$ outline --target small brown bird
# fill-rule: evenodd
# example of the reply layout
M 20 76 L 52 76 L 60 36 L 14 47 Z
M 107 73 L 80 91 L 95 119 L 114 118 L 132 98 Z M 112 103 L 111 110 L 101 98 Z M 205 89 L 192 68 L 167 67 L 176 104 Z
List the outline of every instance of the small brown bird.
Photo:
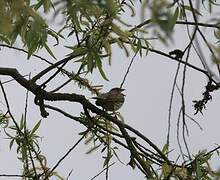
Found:
M 114 88 L 109 91 L 109 92 L 101 94 L 98 96 L 93 98 L 96 99 L 96 105 L 103 107 L 105 110 L 110 111 L 115 111 L 119 110 L 122 106 L 125 100 L 125 95 L 121 92 L 125 90 L 125 89 L 118 88 Z

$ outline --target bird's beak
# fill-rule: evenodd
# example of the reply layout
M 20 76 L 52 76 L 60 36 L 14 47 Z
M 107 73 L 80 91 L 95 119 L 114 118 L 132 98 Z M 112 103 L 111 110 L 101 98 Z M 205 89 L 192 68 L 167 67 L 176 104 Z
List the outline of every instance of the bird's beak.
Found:
M 120 89 L 121 93 L 122 92 L 126 89 Z

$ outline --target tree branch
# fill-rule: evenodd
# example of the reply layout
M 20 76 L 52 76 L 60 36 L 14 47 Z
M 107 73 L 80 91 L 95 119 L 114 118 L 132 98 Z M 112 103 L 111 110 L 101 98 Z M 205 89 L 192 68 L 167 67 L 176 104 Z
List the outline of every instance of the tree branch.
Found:
M 166 157 L 159 149 L 156 145 L 155 145 L 147 138 L 136 130 L 120 121 L 117 118 L 110 115 L 105 111 L 102 110 L 98 108 L 87 100 L 84 96 L 73 93 L 72 94 L 66 93 L 56 93 L 48 92 L 43 89 L 42 89 L 34 82 L 30 80 L 31 81 L 29 81 L 22 76 L 16 69 L 10 68 L 0 68 L 0 75 L 7 75 L 12 77 L 22 86 L 31 92 L 36 96 L 44 100 L 53 101 L 64 101 L 75 102 L 80 103 L 80 104 L 94 113 L 104 117 L 118 126 L 130 149 L 131 153 L 140 164 L 149 176 L 151 176 L 150 173 L 151 172 L 142 158 L 138 155 L 137 151 L 132 142 L 131 138 L 126 130 L 127 129 L 128 129 L 133 132 L 138 136 L 145 140 L 152 147 L 159 153 L 164 160 L 170 162 Z

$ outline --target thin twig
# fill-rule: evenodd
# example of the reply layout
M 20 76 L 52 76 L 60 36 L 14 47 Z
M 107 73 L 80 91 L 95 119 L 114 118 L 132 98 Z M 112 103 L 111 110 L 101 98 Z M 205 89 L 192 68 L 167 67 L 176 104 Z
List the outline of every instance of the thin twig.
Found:
M 203 130 L 202 126 L 193 118 L 187 114 L 184 115 L 188 118 L 198 126 L 200 130 Z
M 23 52 L 27 54 L 28 54 L 28 51 L 24 50 L 25 49 L 20 48 L 5 44 L 0 44 L 0 47 L 5 47 L 19 51 Z M 37 58 L 43 61 L 48 63 L 49 64 L 51 65 L 54 64 L 47 60 L 47 59 L 35 54 L 32 55 L 32 56 Z
M 15 125 L 15 126 L 17 130 L 20 135 L 24 135 L 24 134 L 20 129 L 18 124 L 13 116 L 11 112 L 10 107 L 6 93 L 2 84 L 1 79 L 0 82 L 0 86 L 5 100 L 7 108 L 7 112 L 9 113 L 10 117 Z
M 59 66 L 55 73 L 50 76 L 47 80 L 40 85 L 40 87 L 43 87 L 54 78 L 56 77 L 58 73 L 62 71 L 63 67 L 67 64 L 68 61 L 64 62 L 61 66 L 60 68 Z
M 182 132 L 182 134 L 185 146 L 187 150 L 189 158 L 191 159 L 191 157 L 189 149 L 186 141 L 185 132 L 187 132 L 187 136 L 189 132 L 187 130 L 187 126 L 185 118 L 186 111 L 185 108 L 185 100 L 184 93 L 185 87 L 186 77 L 186 73 L 187 67 L 188 66 L 184 65 L 183 73 L 182 84 L 181 91 L 182 107 L 182 122 L 183 120 L 182 126 L 183 124 L 182 129 L 183 127 Z M 188 62 L 190 49 L 191 49 L 191 45 L 190 48 L 189 48 L 187 53 L 186 62 Z
M 106 169 L 110 167 L 116 163 L 114 161 L 113 163 L 109 165 L 109 166 L 105 168 L 100 172 L 92 178 L 89 180 L 93 180 L 100 175 L 105 171 L 106 171 Z
M 34 161 L 32 155 L 31 150 L 28 139 L 27 134 L 27 116 L 28 104 L 29 90 L 27 90 L 26 93 L 25 105 L 24 122 L 24 138 L 26 142 L 28 150 L 28 151 L 30 158 L 32 166 L 35 176 L 36 177 L 37 177 L 37 173 Z M 29 165 L 28 161 L 28 157 L 26 157 L 26 160 L 27 170 L 29 169 L 28 165 Z M 29 79 L 30 81 L 31 74 L 30 72 L 29 75 Z
M 220 150 L 220 146 L 217 147 L 210 151 L 205 154 L 204 156 L 207 156 L 212 153 L 218 150 L 219 148 Z
M 129 65 L 123 79 L 121 84 L 120 87 L 121 89 L 123 85 L 129 72 L 133 62 L 134 62 L 134 60 L 138 52 L 138 49 L 133 56 Z
M 69 79 L 58 87 L 54 89 L 51 91 L 49 92 L 55 92 L 59 90 L 65 86 L 73 80 L 70 78 Z
M 173 86 L 172 87 L 170 99 L 168 113 L 168 123 L 167 138 L 167 145 L 169 146 L 170 133 L 171 125 L 171 120 L 172 106 L 174 94 L 175 88 L 175 84 L 176 84 L 179 71 L 180 67 L 180 62 L 179 62 L 177 67 L 173 82 Z
M 177 130 L 177 141 L 180 151 L 183 161 L 185 161 L 185 155 L 184 155 L 180 141 L 180 135 L 179 137 L 180 131 L 180 123 L 181 111 L 183 110 L 180 109 L 177 120 L 177 127 L 176 132 Z
M 203 34 L 199 28 L 198 31 L 206 45 L 211 53 L 215 60 L 219 60 L 218 59 L 215 54 L 211 47 L 206 38 Z M 216 63 L 217 69 L 220 76 L 220 68 L 218 63 Z
M 6 84 L 10 82 L 17 80 L 13 78 L 12 79 L 4 81 L 3 83 L 2 81 L 2 84 Z M 22 76 L 25 77 L 29 75 L 27 75 Z
M 140 145 L 142 144 L 140 144 L 135 141 L 133 141 L 135 145 L 139 150 L 141 153 L 140 155 L 142 156 L 147 160 L 151 162 L 156 165 L 161 166 L 161 164 L 165 163 L 165 162 L 159 159 L 158 157 L 158 159 L 156 158 L 157 154 L 155 157 L 155 153 L 150 154 L 146 152 L 143 148 L 144 147 Z
M 25 178 L 23 177 L 32 178 L 29 176 L 23 175 L 9 174 L 0 174 L 0 177 L 9 177 L 7 178 L 16 177 L 20 177 Z
M 58 66 L 67 62 L 80 55 L 79 54 L 75 55 L 69 56 L 51 65 L 43 70 L 32 78 L 31 80 L 34 82 L 41 78 L 41 77 L 50 71 L 55 68 L 58 68 Z
M 67 180 L 68 180 L 73 171 L 73 168 L 69 173 L 66 179 Z
M 110 159 L 112 157 L 108 157 L 111 156 L 110 143 L 110 135 L 108 131 L 106 131 L 105 136 L 106 134 L 106 144 L 107 146 L 106 159 L 107 160 L 106 167 L 105 179 L 108 180 L 109 169 L 109 165 Z M 108 130 L 108 122 L 110 121 L 105 120 L 105 126 L 106 130 Z
M 85 133 L 71 148 L 65 153 L 63 157 L 59 159 L 59 160 L 54 166 L 47 174 L 45 177 L 45 179 L 47 179 L 59 165 L 70 153 L 74 150 L 79 143 L 83 140 L 87 133 Z
M 185 130 L 187 130 L 186 120 L 185 119 L 185 102 L 184 93 L 186 78 L 186 71 L 187 67 L 185 63 L 183 71 L 183 77 L 181 90 L 182 104 L 182 118 L 183 122 L 182 131 L 183 140 L 188 154 L 188 156 L 191 160 L 191 157 L 188 145 L 186 141 Z M 188 63 L 190 50 L 191 49 L 193 41 L 194 40 L 198 29 L 199 29 L 198 24 L 197 18 L 195 13 L 194 10 L 192 12 L 192 13 L 195 24 L 195 27 L 191 39 L 190 37 L 190 42 L 186 49 L 184 51 L 188 50 L 187 51 L 186 63 L 187 61 Z M 191 0 L 189 0 L 189 2 L 191 9 L 195 9 L 194 8 Z M 199 5 L 198 0 L 196 9 L 199 9 Z M 187 131 L 187 135 L 188 135 L 188 131 Z
M 27 109 L 28 105 L 28 92 L 30 91 L 26 90 L 26 97 L 25 102 L 24 117 L 24 135 L 26 142 L 27 140 L 27 144 L 28 144 L 27 133 L 27 115 L 28 107 Z M 37 175 L 35 165 L 31 154 L 29 150 L 30 149 L 28 145 L 28 149 L 28 150 L 30 157 L 32 165 L 35 175 L 35 176 Z M 26 159 L 26 170 L 29 171 L 29 169 L 28 156 Z M 31 73 L 29 73 L 29 78 L 30 80 Z

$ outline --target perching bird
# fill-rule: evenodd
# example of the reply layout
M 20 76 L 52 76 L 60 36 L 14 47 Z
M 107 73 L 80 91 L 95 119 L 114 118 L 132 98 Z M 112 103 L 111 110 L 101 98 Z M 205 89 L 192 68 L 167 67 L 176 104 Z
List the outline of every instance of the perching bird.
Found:
M 178 49 L 176 49 L 170 52 L 169 53 L 170 56 L 172 56 L 177 59 L 182 59 L 182 58 L 184 54 L 184 52 Z
M 125 100 L 125 95 L 121 92 L 125 90 L 125 89 L 118 88 L 114 88 L 109 91 L 109 92 L 101 94 L 99 96 L 92 98 L 95 99 L 96 99 L 96 105 L 103 107 L 105 110 L 110 111 L 115 111 L 119 110 L 122 106 Z

